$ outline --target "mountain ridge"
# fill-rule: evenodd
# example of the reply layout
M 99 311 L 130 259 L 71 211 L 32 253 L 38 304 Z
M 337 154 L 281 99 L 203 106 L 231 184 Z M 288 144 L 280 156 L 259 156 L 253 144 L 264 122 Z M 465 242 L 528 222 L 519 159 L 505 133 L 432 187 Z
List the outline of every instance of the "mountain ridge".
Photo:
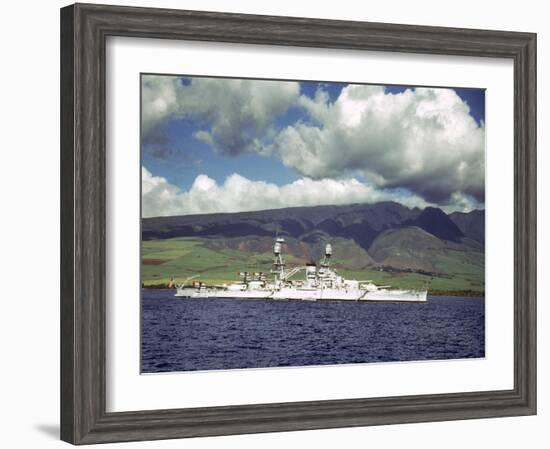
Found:
M 479 218 L 480 214 L 484 215 L 484 211 L 474 210 L 475 217 L 469 219 L 469 213 L 455 213 L 447 214 L 439 208 L 429 207 L 424 209 L 407 207 L 395 202 L 381 202 L 377 203 L 357 203 L 349 205 L 332 205 L 300 207 L 231 213 L 218 213 L 142 218 L 142 240 L 149 240 L 163 238 L 202 236 L 236 237 L 255 236 L 271 236 L 278 235 L 298 238 L 311 243 L 317 242 L 319 238 L 328 236 L 350 238 L 354 240 L 366 250 L 377 236 L 384 230 L 402 226 L 417 226 L 443 240 L 458 242 L 465 236 L 484 244 L 484 221 Z
M 229 282 L 235 271 L 244 269 L 257 270 L 268 269 L 272 261 L 273 238 L 277 235 L 285 238 L 284 258 L 290 266 L 299 266 L 323 258 L 325 243 L 333 243 L 333 262 L 336 269 L 353 277 L 371 276 L 389 281 L 393 285 L 427 282 L 442 290 L 484 291 L 484 211 L 447 214 L 439 208 L 409 208 L 393 201 L 372 204 L 302 207 L 236 213 L 210 214 L 146 218 L 142 220 L 143 279 L 149 283 L 172 276 L 190 276 L 200 272 L 203 279 L 215 282 Z

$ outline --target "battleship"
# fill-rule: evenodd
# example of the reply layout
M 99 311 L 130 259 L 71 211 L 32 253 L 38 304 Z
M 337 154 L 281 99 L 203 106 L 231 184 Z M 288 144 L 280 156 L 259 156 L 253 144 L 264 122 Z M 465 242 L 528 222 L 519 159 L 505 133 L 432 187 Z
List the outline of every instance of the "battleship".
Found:
M 336 270 L 331 267 L 332 245 L 326 243 L 324 256 L 319 265 L 312 263 L 302 266 L 295 267 L 287 271 L 282 252 L 283 238 L 277 237 L 273 249 L 274 259 L 272 273 L 273 277 L 269 280 L 263 272 L 254 273 L 244 272 L 239 273 L 240 281 L 234 283 L 215 286 L 208 286 L 199 281 L 193 281 L 192 285 L 187 284 L 192 280 L 198 277 L 198 275 L 188 278 L 181 284 L 176 285 L 175 297 L 188 298 L 218 298 L 322 301 L 422 302 L 427 302 L 427 290 L 408 290 L 394 289 L 387 285 L 380 286 L 375 284 L 370 280 L 349 280 L 338 274 Z M 304 278 L 297 280 L 293 278 L 300 272 L 304 272 Z

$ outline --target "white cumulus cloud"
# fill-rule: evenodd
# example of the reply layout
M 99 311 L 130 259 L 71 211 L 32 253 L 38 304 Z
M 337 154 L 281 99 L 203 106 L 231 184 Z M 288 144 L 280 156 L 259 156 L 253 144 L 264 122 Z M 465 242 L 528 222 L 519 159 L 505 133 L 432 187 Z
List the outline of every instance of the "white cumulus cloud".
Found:
M 361 85 L 346 85 L 336 99 L 331 100 L 328 92 L 320 88 L 313 99 L 300 93 L 299 82 L 204 78 L 182 78 L 170 76 L 145 75 L 142 80 L 142 127 L 144 135 L 162 138 L 161 125 L 169 118 L 188 118 L 194 121 L 196 139 L 207 143 L 220 154 L 234 156 L 248 152 L 279 158 L 287 167 L 308 180 L 334 180 L 366 179 L 373 189 L 405 189 L 428 202 L 447 208 L 459 204 L 484 204 L 484 160 L 485 128 L 473 119 L 468 106 L 453 89 L 435 88 L 417 88 L 394 94 L 387 92 L 383 86 Z M 277 128 L 277 117 L 282 117 L 292 106 L 301 112 L 293 123 Z
M 299 122 L 286 127 L 277 135 L 272 146 L 277 151 L 285 165 L 313 179 L 346 177 L 359 173 L 365 176 L 377 186 L 406 188 L 430 201 L 444 204 L 457 195 L 467 195 L 484 202 L 484 126 L 479 126 L 470 114 L 468 105 L 451 89 L 419 88 L 396 94 L 386 93 L 382 86 L 347 85 L 334 102 L 330 102 L 327 94 L 318 93 L 313 100 L 302 96 L 300 103 L 313 119 L 313 123 Z
M 170 76 L 144 75 L 142 79 L 142 129 L 145 136 L 155 131 L 157 126 L 166 119 L 175 117 L 190 118 L 204 122 L 204 128 L 195 133 L 195 137 L 208 143 L 220 153 L 234 155 L 248 151 L 262 152 L 264 148 L 263 140 L 273 133 L 272 125 L 275 118 L 288 110 L 299 98 L 299 83 L 263 80 L 227 79 L 190 77 L 187 83 L 183 83 L 181 78 Z
M 424 207 L 429 204 L 417 196 L 403 196 L 394 192 L 380 191 L 353 178 L 336 180 L 332 179 L 315 180 L 308 178 L 303 178 L 288 184 L 281 186 L 261 181 L 253 181 L 236 174 L 227 177 L 222 185 L 204 174 L 197 176 L 189 191 L 184 191 L 168 182 L 165 178 L 152 175 L 146 168 L 142 166 L 142 217 L 182 215 L 221 212 L 239 212 L 302 206 L 331 205 L 339 205 L 357 203 L 373 203 L 381 201 L 397 201 L 409 207 Z

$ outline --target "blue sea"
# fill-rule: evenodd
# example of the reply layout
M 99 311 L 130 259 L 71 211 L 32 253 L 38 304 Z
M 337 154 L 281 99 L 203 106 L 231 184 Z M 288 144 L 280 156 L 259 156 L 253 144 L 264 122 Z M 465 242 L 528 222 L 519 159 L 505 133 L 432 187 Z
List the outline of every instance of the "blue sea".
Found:
M 294 366 L 326 365 L 377 362 L 480 358 L 485 356 L 485 310 L 483 298 L 458 297 L 428 297 L 428 302 L 423 304 L 246 300 L 226 299 L 183 299 L 174 297 L 174 290 L 142 289 L 141 332 L 141 369 L 143 373 Z

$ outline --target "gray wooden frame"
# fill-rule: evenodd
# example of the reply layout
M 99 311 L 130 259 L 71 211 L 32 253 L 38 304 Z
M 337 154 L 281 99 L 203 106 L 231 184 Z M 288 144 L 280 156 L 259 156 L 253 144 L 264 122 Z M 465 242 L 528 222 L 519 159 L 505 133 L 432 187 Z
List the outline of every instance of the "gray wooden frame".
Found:
M 76 444 L 80 444 L 372 425 L 525 415 L 536 414 L 536 34 L 527 33 L 477 30 L 218 13 L 77 4 L 61 9 L 61 439 Z M 105 193 L 105 45 L 107 36 L 122 36 L 365 50 L 508 58 L 514 62 L 514 384 L 513 390 L 344 400 L 339 400 L 107 413 L 105 407 Z

